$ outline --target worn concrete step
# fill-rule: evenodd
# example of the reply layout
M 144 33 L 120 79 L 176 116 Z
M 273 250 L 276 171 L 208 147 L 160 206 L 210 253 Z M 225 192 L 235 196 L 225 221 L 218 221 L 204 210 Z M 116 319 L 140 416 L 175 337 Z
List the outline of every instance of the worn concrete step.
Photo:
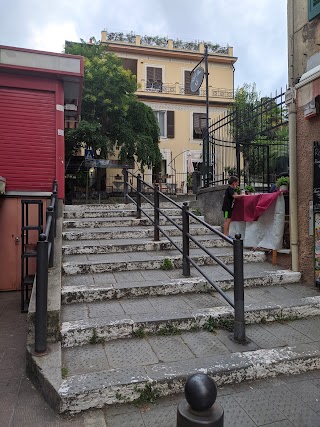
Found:
M 153 239 L 154 233 L 154 227 L 131 227 L 127 226 L 125 227 L 90 228 L 83 229 L 79 228 L 68 229 L 62 232 L 62 236 L 64 240 L 90 240 L 113 239 L 136 239 L 149 238 Z M 211 235 L 214 233 L 202 225 L 190 224 L 190 234 L 194 235 Z M 171 226 L 163 226 L 163 230 L 167 233 L 168 236 L 181 236 L 181 232 L 177 227 Z M 160 239 L 164 239 L 164 238 L 160 231 Z M 220 226 L 216 226 L 215 229 L 221 230 Z
M 69 241 L 65 242 L 62 249 L 64 255 L 91 254 L 101 254 L 116 253 L 131 252 L 154 251 L 174 250 L 177 248 L 169 240 L 164 238 L 162 241 L 156 241 L 141 239 L 132 239 L 125 241 L 122 239 L 103 240 Z M 211 234 L 213 235 L 197 236 L 197 241 L 207 248 L 220 247 L 227 247 L 231 245 L 219 236 Z M 182 237 L 178 238 L 173 238 L 174 243 L 179 247 L 182 248 Z M 190 248 L 192 249 L 197 247 L 196 243 L 190 240 Z
M 133 338 L 139 334 L 170 334 L 180 331 L 188 331 L 202 328 L 211 323 L 217 326 L 226 325 L 232 325 L 234 310 L 219 293 L 190 294 L 143 297 L 78 304 L 64 305 L 62 311 L 61 339 L 63 347 L 70 347 L 87 344 L 95 340 L 110 341 L 117 339 Z M 318 290 L 297 284 L 277 285 L 270 287 L 245 289 L 245 317 L 248 324 L 307 317 L 320 315 L 320 298 Z M 233 291 L 229 290 L 224 293 L 233 301 Z
M 145 217 L 140 219 L 133 218 L 127 217 L 113 217 L 109 218 L 88 218 L 69 220 L 63 220 L 63 229 L 76 228 L 95 228 L 118 227 L 136 227 L 149 226 L 153 224 L 151 220 Z M 182 225 L 182 216 L 181 215 L 177 216 L 170 216 L 171 219 L 175 224 Z M 159 224 L 162 225 L 171 225 L 172 223 L 166 218 L 160 215 Z M 199 222 L 195 219 L 190 216 L 190 224 L 196 224 Z M 203 220 L 204 218 L 199 216 L 199 219 Z
M 127 203 L 129 204 L 121 203 L 115 204 L 92 204 L 84 205 L 86 204 L 80 205 L 64 205 L 64 212 L 79 214 L 82 212 L 97 212 L 104 211 L 135 210 L 137 206 L 133 203 Z M 161 208 L 171 209 L 176 207 L 174 203 L 166 202 L 161 201 Z M 151 204 L 144 201 L 141 205 L 143 209 L 150 209 Z M 182 206 L 183 202 L 174 202 L 181 206 Z
M 246 329 L 246 334 L 250 342 L 244 345 L 237 344 L 230 339 L 230 332 L 218 328 L 209 333 L 210 328 L 202 330 L 182 332 L 173 336 L 161 335 L 151 336 L 147 335 L 120 341 L 94 343 L 78 348 L 62 348 L 62 367 L 65 377 L 57 391 L 61 399 L 60 412 L 77 412 L 101 406 L 134 401 L 147 392 L 158 397 L 182 392 L 186 380 L 190 375 L 199 372 L 205 372 L 216 381 L 218 386 L 271 377 L 283 374 L 292 375 L 320 368 L 320 318 L 317 316 L 309 319 L 289 320 L 277 323 L 250 325 Z
M 115 210 L 107 209 L 103 210 L 103 209 L 84 211 L 83 210 L 67 211 L 64 212 L 64 219 L 75 219 L 94 218 L 131 217 L 135 217 L 137 213 L 137 209 L 135 208 L 133 209 L 113 209 Z M 161 210 L 168 215 L 178 216 L 181 215 L 181 209 L 177 208 L 164 208 L 163 209 L 161 205 Z M 153 216 L 153 209 L 150 204 L 148 207 L 144 207 L 143 210 L 149 214 L 147 215 Z
M 124 273 L 113 273 L 89 275 L 79 275 L 63 276 L 62 296 L 62 304 L 85 303 L 108 300 L 115 300 L 146 296 L 153 296 L 176 295 L 191 293 L 200 293 L 215 292 L 215 289 L 207 282 L 205 278 L 194 276 L 198 273 L 191 268 L 192 276 L 188 278 L 182 277 L 173 278 L 164 271 L 140 271 Z M 253 263 L 250 267 L 246 269 L 247 265 L 244 266 L 244 286 L 248 288 L 262 286 L 271 286 L 298 283 L 301 278 L 301 273 L 288 270 L 270 270 L 266 263 Z M 233 278 L 219 266 L 214 269 L 213 265 L 211 268 L 204 267 L 205 272 L 211 277 L 215 277 L 215 284 L 224 291 L 233 289 Z
M 105 254 L 71 255 L 65 255 L 62 265 L 62 269 L 63 273 L 68 275 L 77 274 L 84 274 L 123 271 L 146 270 L 164 270 L 182 268 L 182 255 L 177 251 L 163 251 L 161 256 L 156 252 L 144 252 Z M 210 248 L 207 250 L 225 264 L 233 264 L 233 248 L 222 247 L 224 248 Z M 215 265 L 217 262 L 204 252 L 198 249 L 191 249 L 190 256 L 195 263 L 199 266 L 208 265 Z M 265 260 L 266 256 L 265 252 L 260 251 L 244 250 L 243 255 L 244 262 L 261 262 Z

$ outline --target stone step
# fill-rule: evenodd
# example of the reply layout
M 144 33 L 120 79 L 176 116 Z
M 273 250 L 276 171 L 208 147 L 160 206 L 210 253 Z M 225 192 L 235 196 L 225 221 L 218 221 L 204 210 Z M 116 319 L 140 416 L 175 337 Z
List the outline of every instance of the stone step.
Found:
M 142 228 L 134 227 L 109 227 L 107 228 L 90 228 L 84 229 L 78 228 L 68 229 L 62 232 L 63 239 L 67 241 L 84 240 L 118 239 L 132 239 L 153 238 L 154 234 L 154 227 L 140 227 Z M 190 232 L 193 236 L 200 235 L 211 235 L 214 233 L 207 228 L 201 225 L 191 224 L 190 227 Z M 181 231 L 177 228 L 173 226 L 163 226 L 163 230 L 170 236 L 181 236 Z M 214 227 L 219 231 L 222 229 L 218 226 Z M 160 231 L 160 239 L 164 238 Z
M 182 255 L 176 251 L 163 251 L 163 255 L 153 252 L 143 252 L 110 254 L 66 255 L 62 264 L 62 270 L 65 275 L 98 273 L 121 271 L 148 270 L 159 270 L 182 269 Z M 191 249 L 190 256 L 195 263 L 199 266 L 208 265 L 215 265 L 217 262 L 204 252 L 198 249 Z M 219 260 L 225 264 L 231 264 L 233 261 L 233 248 L 210 248 L 210 253 L 219 258 Z M 266 258 L 266 254 L 261 251 L 244 250 L 243 255 L 244 262 L 263 262 Z
M 177 248 L 170 241 L 164 238 L 163 240 L 157 242 L 143 239 L 131 239 L 127 241 L 123 239 L 102 240 L 69 241 L 62 246 L 63 255 L 92 254 L 98 254 L 117 253 L 132 252 L 155 251 L 174 250 Z M 219 236 L 213 235 L 198 236 L 197 241 L 207 248 L 220 247 L 227 247 L 231 245 Z M 173 238 L 175 244 L 182 249 L 181 236 L 179 239 Z M 197 247 L 196 243 L 190 240 L 190 248 L 192 249 Z
M 116 204 L 99 204 L 77 205 L 64 205 L 64 212 L 80 214 L 82 212 L 89 212 L 87 213 L 94 212 L 105 211 L 132 210 L 136 210 L 136 205 L 133 203 L 124 204 L 126 203 L 120 203 Z M 170 202 L 165 202 L 161 201 L 161 208 L 171 209 L 175 208 L 175 204 Z M 143 202 L 141 205 L 143 209 L 150 209 L 151 205 L 150 203 Z M 182 206 L 183 202 L 174 202 L 181 206 Z
M 96 275 L 79 275 L 63 276 L 62 297 L 62 304 L 85 303 L 108 300 L 115 300 L 146 296 L 155 296 L 174 295 L 190 293 L 201 293 L 214 292 L 215 290 L 204 278 L 195 276 L 198 272 L 191 270 L 193 277 L 185 278 L 186 277 L 171 278 L 165 271 L 150 272 L 149 275 L 144 271 L 130 272 L 126 274 L 120 273 L 94 274 Z M 244 285 L 247 288 L 262 286 L 271 286 L 298 283 L 301 278 L 301 273 L 288 270 L 280 270 L 268 271 L 266 263 L 255 263 L 247 269 L 245 264 L 244 274 L 245 278 Z M 233 289 L 233 278 L 220 267 L 214 268 L 204 267 L 205 272 L 212 277 L 216 277 L 215 284 L 224 291 Z
M 114 300 L 68 305 L 64 305 L 62 311 L 61 340 L 63 347 L 71 347 L 88 344 L 98 340 L 104 342 L 127 338 L 134 338 L 138 335 L 151 334 L 172 334 L 182 331 L 189 331 L 206 328 L 210 324 L 219 327 L 225 325 L 232 326 L 234 310 L 219 293 L 191 294 L 139 297 L 131 299 Z M 319 292 L 315 289 L 298 284 L 276 285 L 269 287 L 245 289 L 245 316 L 247 324 L 264 323 L 277 320 L 281 321 L 320 315 L 320 299 Z M 229 290 L 224 293 L 233 301 L 233 291 Z
M 95 218 L 100 218 L 123 217 L 131 217 L 129 216 L 135 217 L 137 213 L 136 207 L 133 209 L 121 209 L 113 210 L 107 209 L 103 210 L 103 209 L 84 211 L 79 210 L 77 211 L 64 211 L 64 219 L 72 219 Z M 165 212 L 168 215 L 178 216 L 181 215 L 181 209 L 175 208 L 176 209 L 168 208 L 164 208 L 163 209 L 161 205 L 161 210 Z M 148 213 L 148 215 L 153 216 L 153 208 L 149 206 L 150 207 L 143 207 L 144 211 Z
M 149 226 L 153 224 L 151 220 L 145 217 L 140 219 L 133 218 L 127 217 L 121 217 L 115 218 L 88 218 L 84 219 L 64 220 L 63 223 L 63 229 L 76 228 L 95 228 L 118 227 L 138 227 Z M 159 224 L 162 226 L 172 224 L 166 217 L 160 216 Z M 182 225 L 182 219 L 181 215 L 179 216 L 169 216 L 177 225 Z M 191 217 L 190 218 L 190 224 L 198 224 L 197 220 Z M 199 219 L 203 220 L 203 217 L 199 217 Z

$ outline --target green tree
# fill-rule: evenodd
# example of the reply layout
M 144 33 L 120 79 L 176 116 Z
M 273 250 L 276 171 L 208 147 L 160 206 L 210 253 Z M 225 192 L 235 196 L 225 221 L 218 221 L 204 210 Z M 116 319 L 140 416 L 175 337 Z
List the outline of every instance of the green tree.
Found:
M 130 71 L 123 68 L 121 60 L 115 55 L 107 51 L 106 46 L 94 40 L 94 44 L 88 44 L 81 39 L 81 43 L 66 42 L 65 53 L 84 56 L 84 83 L 81 115 L 82 119 L 77 129 L 66 132 L 66 144 L 69 153 L 76 150 L 83 142 L 95 149 L 100 147 L 102 156 L 106 158 L 119 149 L 119 159 L 123 161 L 132 160 L 133 156 L 143 166 L 160 168 L 161 155 L 158 144 L 159 140 L 159 127 L 151 108 L 138 101 L 135 95 L 137 87 L 136 78 Z

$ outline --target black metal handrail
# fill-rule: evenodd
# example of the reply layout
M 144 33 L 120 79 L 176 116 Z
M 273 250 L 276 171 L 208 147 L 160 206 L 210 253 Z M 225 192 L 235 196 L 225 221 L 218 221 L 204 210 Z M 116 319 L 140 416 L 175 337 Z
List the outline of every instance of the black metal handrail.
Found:
M 159 191 L 159 186 L 156 184 L 152 186 L 142 180 L 140 175 L 136 175 L 123 168 L 124 182 L 124 199 L 127 204 L 129 200 L 137 206 L 137 211 L 136 218 L 141 219 L 141 211 L 154 224 L 154 241 L 160 241 L 160 231 L 182 255 L 183 261 L 183 274 L 186 278 L 190 276 L 190 263 L 207 281 L 235 310 L 234 319 L 234 340 L 241 343 L 246 342 L 245 329 L 244 302 L 244 285 L 243 262 L 243 241 L 240 235 L 236 235 L 234 239 L 227 237 L 218 230 L 189 211 L 188 203 L 184 202 L 182 207 L 166 195 Z M 190 216 L 202 225 L 220 237 L 233 246 L 234 267 L 233 271 L 222 261 L 207 249 L 190 234 Z M 234 278 L 234 302 L 228 296 L 203 270 L 190 256 L 190 240 L 194 243 L 218 264 L 228 272 Z M 182 250 L 176 243 L 160 225 L 160 214 L 166 218 L 172 224 L 182 233 Z M 160 208 L 160 196 L 182 211 L 182 226 L 179 225 L 162 210 Z M 154 214 L 153 218 L 141 207 L 141 199 L 145 200 L 154 208 Z M 142 184 L 153 191 L 153 202 L 141 192 Z M 136 188 L 128 182 L 129 175 L 137 180 L 137 184 Z M 130 187 L 131 195 L 127 192 Z
M 44 354 L 47 350 L 47 306 L 48 284 L 48 269 L 54 266 L 54 239 L 56 236 L 56 227 L 58 192 L 58 185 L 56 179 L 53 184 L 53 189 L 50 204 L 47 208 L 46 213 L 46 223 L 45 232 L 40 235 L 37 244 L 36 282 L 36 301 L 35 324 L 35 354 Z

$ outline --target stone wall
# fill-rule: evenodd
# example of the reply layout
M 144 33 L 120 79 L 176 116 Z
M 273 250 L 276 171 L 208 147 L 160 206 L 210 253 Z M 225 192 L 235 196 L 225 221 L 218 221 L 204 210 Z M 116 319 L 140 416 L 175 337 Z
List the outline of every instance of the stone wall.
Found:
M 198 206 L 204 216 L 205 221 L 212 225 L 223 225 L 224 221 L 222 210 L 223 197 L 226 189 L 228 185 L 221 185 L 213 187 L 200 189 L 197 195 L 197 200 Z

